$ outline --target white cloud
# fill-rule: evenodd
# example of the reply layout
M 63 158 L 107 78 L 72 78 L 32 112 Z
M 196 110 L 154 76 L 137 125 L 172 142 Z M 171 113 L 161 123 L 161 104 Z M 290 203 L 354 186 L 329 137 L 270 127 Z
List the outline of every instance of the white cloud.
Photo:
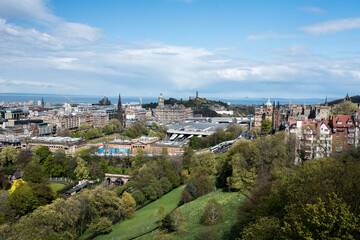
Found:
M 289 38 L 297 36 L 294 34 L 280 34 L 275 32 L 269 31 L 263 34 L 251 35 L 246 38 L 249 40 L 257 40 L 271 38 Z
M 0 0 L 0 16 L 11 19 L 13 18 L 33 21 L 44 22 L 54 22 L 59 20 L 59 18 L 53 15 L 49 9 L 46 5 L 47 1 L 41 0 Z
M 303 6 L 305 7 L 301 7 L 300 10 L 310 13 L 315 14 L 325 14 L 326 12 L 327 11 L 318 7 L 310 6 Z
M 52 85 L 48 83 L 40 82 L 36 81 L 32 81 L 14 80 L 8 80 L 0 79 L 0 84 L 9 85 L 16 85 L 21 86 L 26 85 L 30 86 L 41 87 L 45 88 L 52 87 Z
M 288 91 L 292 86 L 295 91 L 300 93 L 301 86 L 306 90 L 306 84 L 316 85 L 315 90 L 326 85 L 326 89 L 333 88 L 338 90 L 338 79 L 346 79 L 350 82 L 359 80 L 359 71 L 360 59 L 352 58 L 334 59 L 327 56 L 316 56 L 303 45 L 294 45 L 281 49 L 274 49 L 266 53 L 270 56 L 267 60 L 257 61 L 231 56 L 235 48 L 221 48 L 213 51 L 203 48 L 188 46 L 178 46 L 156 42 L 147 41 L 141 42 L 114 42 L 102 41 L 101 30 L 81 23 L 71 23 L 54 16 L 55 21 L 49 23 L 51 27 L 46 26 L 40 30 L 33 27 L 19 26 L 0 17 L 0 72 L 4 76 L 19 80 L 7 81 L 0 79 L 1 91 L 24 92 L 40 92 L 50 93 L 52 85 L 74 94 L 115 94 L 120 91 L 126 95 L 154 96 L 160 92 L 166 92 L 170 95 L 176 96 L 197 89 L 205 88 L 220 93 L 235 91 L 234 86 L 240 86 L 250 92 L 257 92 L 261 96 L 263 88 L 271 92 L 272 83 L 276 83 L 277 91 Z M 250 40 L 270 38 L 283 38 L 296 36 L 271 32 L 249 36 Z M 46 21 L 47 17 L 37 17 Z M 51 14 L 46 8 L 43 12 Z M 344 80 L 343 89 L 347 86 Z
M 101 34 L 101 30 L 96 28 L 91 27 L 85 24 L 77 23 L 66 22 L 62 22 L 55 28 L 54 33 L 57 37 L 64 39 L 66 39 L 69 41 L 79 40 L 94 41 L 98 40 L 102 35 Z
M 360 29 L 360 18 L 347 18 L 345 19 L 341 19 L 322 22 L 307 26 L 301 27 L 300 30 L 302 30 L 312 35 L 320 35 L 334 33 L 349 30 Z

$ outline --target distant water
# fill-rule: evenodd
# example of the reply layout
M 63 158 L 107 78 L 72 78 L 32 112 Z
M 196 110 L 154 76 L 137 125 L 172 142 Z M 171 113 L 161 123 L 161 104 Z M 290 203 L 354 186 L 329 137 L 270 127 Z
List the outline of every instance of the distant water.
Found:
M 71 102 L 64 97 L 60 95 L 54 94 L 34 94 L 12 93 L 0 93 L 0 102 L 27 102 L 33 100 L 35 103 L 43 98 L 46 103 L 58 103 Z M 208 99 L 221 101 L 225 102 L 229 102 L 232 104 L 262 104 L 267 102 L 267 98 L 209 98 Z M 277 99 L 271 99 L 272 104 L 275 100 L 280 102 L 280 104 L 286 104 L 290 103 L 297 104 L 311 104 L 324 103 L 324 99 L 295 99 L 279 98 Z M 66 96 L 73 100 L 73 103 L 97 103 L 105 96 L 83 95 L 68 95 Z M 122 103 L 135 102 L 139 102 L 139 97 L 134 97 L 122 96 Z M 143 103 L 157 102 L 159 97 L 143 97 L 142 100 Z M 117 103 L 119 97 L 115 96 L 108 96 L 109 100 L 113 103 Z M 334 100 L 329 98 L 329 101 Z

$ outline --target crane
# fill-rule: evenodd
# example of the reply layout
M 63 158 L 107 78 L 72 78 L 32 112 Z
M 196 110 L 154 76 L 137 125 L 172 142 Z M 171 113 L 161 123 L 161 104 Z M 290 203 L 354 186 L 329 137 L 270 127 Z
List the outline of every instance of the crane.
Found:
M 71 107 L 73 107 L 73 100 L 63 94 L 58 91 L 57 90 L 58 94 L 59 94 L 66 98 L 67 99 L 71 102 Z

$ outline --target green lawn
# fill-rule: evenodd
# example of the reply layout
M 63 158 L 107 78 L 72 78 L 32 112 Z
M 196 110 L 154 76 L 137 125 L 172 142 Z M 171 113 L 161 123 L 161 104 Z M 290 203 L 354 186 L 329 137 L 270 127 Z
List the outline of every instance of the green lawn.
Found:
M 50 183 L 50 186 L 56 191 L 58 191 L 65 187 L 65 184 L 57 183 Z
M 94 144 L 110 141 L 115 139 L 116 138 L 125 138 L 118 133 L 114 134 L 105 136 L 95 139 L 89 141 L 90 144 Z
M 175 189 L 154 202 L 151 203 L 145 207 L 136 212 L 135 216 L 131 218 L 124 221 L 121 221 L 113 226 L 113 231 L 107 235 L 103 235 L 99 236 L 95 239 L 99 240 L 106 239 L 114 240 L 127 239 L 145 232 L 156 227 L 158 218 L 157 213 L 158 206 L 162 204 L 166 207 L 166 213 L 168 213 L 174 209 L 178 204 L 180 199 L 180 195 L 183 188 L 182 186 Z M 91 235 L 91 233 L 87 232 L 78 239 L 85 239 Z
M 214 226 L 209 226 L 206 228 L 216 228 L 219 235 L 219 239 L 222 239 L 223 234 L 227 234 L 227 239 L 233 239 L 235 238 L 231 231 L 232 227 L 237 221 L 237 210 L 241 203 L 244 199 L 244 197 L 238 193 L 227 193 L 220 190 L 216 190 L 192 202 L 186 204 L 180 207 L 183 213 L 185 220 L 185 232 L 181 234 L 174 233 L 170 234 L 173 239 L 177 239 L 181 240 L 186 239 L 195 239 L 198 233 L 204 226 L 199 223 L 205 207 L 207 202 L 211 198 L 215 198 L 222 206 L 224 210 L 224 217 L 222 222 Z M 158 230 L 137 239 L 142 240 L 153 240 L 158 239 Z

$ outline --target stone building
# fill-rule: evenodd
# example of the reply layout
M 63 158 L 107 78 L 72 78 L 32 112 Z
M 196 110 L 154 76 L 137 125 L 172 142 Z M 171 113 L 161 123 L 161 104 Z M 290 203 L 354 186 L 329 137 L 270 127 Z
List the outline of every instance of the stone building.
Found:
M 35 146 L 40 145 L 46 146 L 49 147 L 50 151 L 54 152 L 58 149 L 64 149 L 64 150 L 66 154 L 70 154 L 75 153 L 76 150 L 85 145 L 85 141 L 84 140 L 80 138 L 62 137 L 32 137 L 28 138 L 25 138 L 21 143 L 21 148 L 24 149 L 30 149 Z
M 136 154 L 140 149 L 146 154 L 154 154 L 154 155 L 163 153 L 163 149 L 166 149 L 169 155 L 175 155 L 183 153 L 183 149 L 184 143 L 165 141 L 159 141 L 159 137 L 141 137 L 136 139 L 128 140 L 117 139 L 105 144 L 99 148 L 99 153 L 114 154 Z
M 263 120 L 268 119 L 272 120 L 273 116 L 273 106 L 270 101 L 270 98 L 268 98 L 268 102 L 261 106 L 262 107 L 255 108 L 254 119 L 254 127 L 261 127 L 262 122 Z
M 181 122 L 185 122 L 186 119 L 191 117 L 193 116 L 193 112 L 191 108 L 187 108 L 183 105 L 176 105 L 178 104 L 170 105 L 165 105 L 165 101 L 163 96 L 164 95 L 160 94 L 158 102 L 158 106 L 154 109 L 153 110 L 153 115 L 156 120 L 164 123 Z
M 334 150 L 337 152 L 341 152 L 343 150 L 348 148 L 355 147 L 357 142 L 356 130 L 356 126 L 353 117 L 350 115 L 339 115 L 331 119 L 330 123 L 332 127 L 333 131 L 333 141 L 335 146 Z
M 328 121 L 290 121 L 289 126 L 287 130 L 290 136 L 290 142 L 289 146 L 293 156 L 294 163 L 298 164 L 305 160 L 324 157 L 324 156 L 329 157 L 332 151 L 332 145 L 333 134 L 330 126 Z

